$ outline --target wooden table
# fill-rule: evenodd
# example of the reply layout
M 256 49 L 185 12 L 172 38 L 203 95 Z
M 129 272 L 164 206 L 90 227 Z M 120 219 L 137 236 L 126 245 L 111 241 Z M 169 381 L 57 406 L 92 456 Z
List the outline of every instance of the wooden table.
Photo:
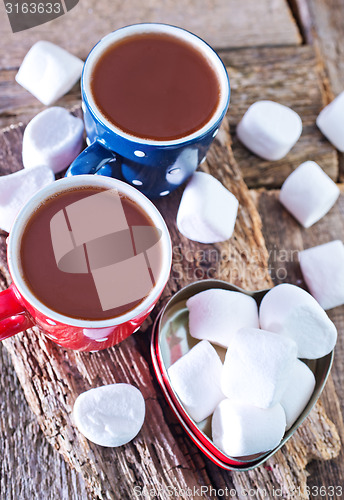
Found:
M 141 21 L 160 21 L 182 26 L 203 37 L 219 51 L 228 68 L 232 90 L 231 104 L 228 115 L 234 158 L 224 145 L 228 138 L 226 127 L 209 156 L 205 168 L 214 173 L 215 157 L 224 166 L 218 177 L 239 196 L 244 207 L 234 248 L 265 248 L 252 199 L 260 214 L 267 252 L 260 256 L 259 267 L 268 265 L 274 282 L 287 281 L 303 285 L 297 261 L 291 257 L 294 251 L 338 238 L 344 239 L 344 195 L 326 218 L 309 230 L 303 230 L 278 204 L 278 189 L 288 173 L 306 159 L 316 160 L 335 181 L 343 183 L 344 169 L 343 155 L 337 153 L 316 128 L 315 119 L 322 106 L 344 88 L 344 0 L 259 0 L 220 0 L 147 2 L 110 0 L 80 0 L 79 4 L 65 16 L 40 27 L 16 34 L 11 33 L 2 2 L 0 6 L 0 30 L 3 41 L 0 48 L 0 125 L 8 128 L 0 133 L 0 166 L 2 174 L 17 169 L 23 127 L 12 124 L 25 123 L 44 107 L 37 100 L 14 82 L 14 76 L 24 55 L 35 41 L 45 39 L 55 42 L 83 59 L 99 37 L 120 26 Z M 117 456 L 120 462 L 111 481 L 95 464 L 93 471 L 79 462 L 66 444 L 74 441 L 56 427 L 56 422 L 63 427 L 64 412 L 57 415 L 53 402 L 48 399 L 45 407 L 38 407 L 42 399 L 38 370 L 45 371 L 50 380 L 60 373 L 67 377 L 71 359 L 80 370 L 85 364 L 83 356 L 69 354 L 34 336 L 25 335 L 1 347 L 0 414 L 0 499 L 38 499 L 137 498 L 128 488 L 128 484 L 152 484 L 151 475 L 160 469 L 166 491 L 156 491 L 156 497 L 167 498 L 166 482 L 193 487 L 200 485 L 231 489 L 230 498 L 249 498 L 242 488 L 249 484 L 253 489 L 252 498 L 342 498 L 331 494 L 330 487 L 344 486 L 344 462 L 338 439 L 344 440 L 344 370 L 344 306 L 329 312 L 340 332 L 332 374 L 321 399 L 322 404 L 311 415 L 309 424 L 302 427 L 297 438 L 264 469 L 246 475 L 225 473 L 206 460 L 185 436 L 169 410 L 152 376 L 149 352 L 149 323 L 143 336 L 136 336 L 108 354 L 108 359 L 122 367 L 120 360 L 135 353 L 137 374 L 145 367 L 145 378 L 135 381 L 145 387 L 145 398 L 152 400 L 152 418 L 161 418 L 166 434 L 165 447 L 155 449 L 155 455 L 135 446 L 137 455 L 130 454 L 130 448 Z M 275 163 L 261 161 L 240 145 L 235 136 L 235 126 L 249 105 L 256 100 L 265 98 L 275 100 L 290 106 L 301 114 L 304 129 L 301 139 L 285 159 Z M 80 89 L 76 86 L 57 103 L 71 108 L 80 106 Z M 172 221 L 180 192 L 159 204 L 163 214 Z M 8 278 L 3 245 L 0 249 L 0 286 L 5 288 Z M 269 283 L 269 275 L 264 271 L 260 280 L 238 280 L 248 288 Z M 115 466 L 93 448 L 93 465 L 102 460 L 108 473 Z M 25 364 L 24 355 L 35 350 L 37 365 Z M 310 436 L 309 428 L 317 429 L 322 422 L 324 434 Z M 142 468 L 142 478 L 136 477 L 139 461 L 152 467 Z M 55 448 L 59 449 L 80 471 L 72 469 Z M 309 490 L 293 491 L 293 486 L 307 482 Z M 297 439 L 309 443 L 305 449 L 295 448 Z M 99 367 L 96 354 L 91 364 L 95 372 Z M 80 441 L 76 454 L 82 455 L 84 443 Z M 217 498 L 207 490 L 201 497 Z M 60 396 L 70 406 L 68 393 Z M 241 173 L 250 189 L 250 195 L 241 179 Z M 269 485 L 267 496 L 259 489 Z M 59 390 L 64 386 L 57 381 L 54 389 Z M 126 368 L 123 364 L 121 374 L 125 378 Z M 94 383 L 93 375 L 88 373 L 89 382 Z M 57 362 L 50 366 L 49 355 Z M 102 382 L 111 381 L 105 373 Z M 226 274 L 228 282 L 235 278 Z

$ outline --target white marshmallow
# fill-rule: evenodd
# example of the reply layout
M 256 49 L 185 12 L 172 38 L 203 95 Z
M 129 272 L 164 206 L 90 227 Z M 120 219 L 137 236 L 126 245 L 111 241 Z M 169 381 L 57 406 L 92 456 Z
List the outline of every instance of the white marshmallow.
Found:
M 302 121 L 298 114 L 289 108 L 276 102 L 264 100 L 256 102 L 250 106 L 239 123 L 236 132 L 239 139 L 247 148 L 257 155 L 267 160 L 278 160 L 284 157 L 295 144 L 298 140 L 302 131 Z
M 45 41 L 39 41 L 33 45 L 25 57 L 15 78 L 18 83 L 31 93 L 45 105 L 49 105 L 67 93 L 80 78 L 83 66 L 83 61 L 53 43 Z
M 200 340 L 205 339 L 216 344 L 227 348 L 234 332 L 244 327 L 259 328 L 258 317 L 258 309 L 256 301 L 251 297 L 242 293 L 228 290 L 218 289 L 210 289 L 199 293 L 188 299 L 186 304 L 189 310 L 189 330 L 192 337 Z
M 238 201 L 234 195 L 230 192 L 216 179 L 212 176 L 203 172 L 195 172 L 185 189 L 180 204 L 177 216 L 177 226 L 180 232 L 189 239 L 203 243 L 213 243 L 227 240 L 232 236 L 234 229 L 238 207 Z
M 344 112 L 344 90 L 328 105 L 321 111 L 316 120 L 317 125 L 321 131 L 326 137 L 339 151 L 344 152 L 344 124 L 343 120 Z
M 316 299 L 323 309 L 330 309 L 344 304 L 344 246 L 341 241 L 336 240 L 331 242 L 321 245 L 299 252 L 300 265 L 303 276 L 308 288 L 315 299 Z
M 298 357 L 302 358 L 313 359 L 319 358 L 331 352 L 335 345 L 337 337 L 337 331 L 335 326 L 315 299 L 308 293 L 304 290 L 296 286 L 289 284 L 280 284 L 269 291 L 264 297 L 261 303 L 259 311 L 259 317 L 261 328 L 281 334 L 292 339 L 297 343 L 298 349 Z
M 46 166 L 38 166 L 29 170 L 23 169 L 12 174 L 6 175 L 0 177 L 0 228 L 9 232 L 17 215 L 26 202 L 38 191 L 45 186 L 53 182 L 55 179 L 53 172 Z
M 330 209 L 334 204 L 339 196 L 340 192 L 338 187 L 327 175 L 318 164 L 312 161 L 308 161 L 303 163 L 290 174 L 283 184 L 280 193 L 280 201 L 285 207 L 306 229 L 322 218 Z
M 80 152 L 82 147 L 84 126 L 82 120 L 70 114 L 66 109 L 59 107 L 52 107 L 43 111 L 34 117 L 29 123 L 25 129 L 23 137 L 23 145 L 22 156 L 24 167 L 29 168 L 39 165 L 45 165 L 52 169 L 54 173 L 60 172 L 71 164 Z
M 88 439 L 94 443 L 106 447 L 115 447 L 123 445 L 132 440 L 138 433 L 143 425 L 145 414 L 145 401 L 140 391 L 135 387 L 129 384 L 123 383 L 118 383 L 99 387 L 87 391 L 79 395 L 75 402 L 73 410 L 73 418 L 76 425 L 80 432 Z
M 280 401 L 286 415 L 286 430 L 290 429 L 294 423 L 298 418 L 306 406 L 309 401 L 314 389 L 316 381 L 313 373 L 306 364 L 299 360 L 297 360 L 293 368 L 288 385 Z
M 271 450 L 277 446 L 283 437 L 285 431 L 286 419 L 284 411 L 281 405 L 277 404 L 271 408 L 265 409 L 225 399 L 219 404 L 214 413 L 212 420 L 212 437 L 214 444 L 226 454 L 233 457 L 242 457 L 264 452 Z
M 200 342 L 187 353 L 170 366 L 168 370 L 168 374 L 173 388 L 187 412 L 198 423 L 210 415 L 218 404 L 224 397 L 220 388 L 220 377 L 223 366 L 219 357 L 214 348 L 208 341 L 205 340 Z
M 224 394 L 231 399 L 262 408 L 268 408 L 274 406 L 280 399 L 285 390 L 296 359 L 297 347 L 294 341 L 286 337 L 267 331 L 251 328 L 243 328 L 234 334 L 226 354 L 221 377 L 221 387 Z

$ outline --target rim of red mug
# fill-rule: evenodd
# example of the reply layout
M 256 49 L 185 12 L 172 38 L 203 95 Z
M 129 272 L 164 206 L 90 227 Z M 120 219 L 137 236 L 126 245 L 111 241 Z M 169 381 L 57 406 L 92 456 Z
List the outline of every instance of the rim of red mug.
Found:
M 24 299 L 36 309 L 48 317 L 61 323 L 82 328 L 99 328 L 119 325 L 127 322 L 135 318 L 149 309 L 159 297 L 169 278 L 172 260 L 172 245 L 170 235 L 163 217 L 151 201 L 137 189 L 117 179 L 89 174 L 85 174 L 57 180 L 40 190 L 27 202 L 17 215 L 9 234 L 7 250 L 7 255 L 9 270 L 15 286 Z M 155 226 L 162 230 L 162 268 L 157 283 L 144 300 L 133 309 L 122 315 L 113 318 L 102 320 L 87 320 L 74 318 L 58 313 L 41 302 L 30 290 L 26 284 L 21 270 L 19 253 L 21 238 L 25 227 L 33 212 L 46 199 L 63 190 L 82 186 L 96 186 L 112 188 L 116 188 L 135 202 L 149 215 Z
M 161 23 L 139 23 L 120 28 L 110 33 L 101 39 L 91 50 L 86 59 L 83 70 L 81 80 L 81 84 L 82 88 L 86 94 L 86 101 L 92 112 L 106 127 L 116 134 L 129 140 L 141 144 L 165 146 L 171 146 L 186 143 L 204 135 L 215 126 L 228 105 L 230 93 L 230 88 L 228 75 L 224 64 L 219 56 L 211 46 L 198 36 L 184 29 L 179 27 Z M 94 66 L 106 49 L 115 42 L 136 34 L 141 34 L 143 33 L 165 33 L 176 37 L 188 43 L 201 52 L 210 63 L 217 75 L 220 87 L 220 97 L 219 102 L 211 118 L 206 124 L 196 131 L 182 138 L 170 140 L 160 140 L 146 139 L 135 136 L 125 132 L 110 122 L 101 112 L 95 103 L 92 94 L 90 86 L 90 76 Z

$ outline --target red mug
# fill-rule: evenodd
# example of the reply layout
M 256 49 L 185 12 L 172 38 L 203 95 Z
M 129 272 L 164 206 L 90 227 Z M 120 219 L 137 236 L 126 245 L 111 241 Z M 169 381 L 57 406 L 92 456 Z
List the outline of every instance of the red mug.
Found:
M 133 187 L 121 181 L 108 177 L 89 175 L 82 175 L 71 178 L 66 178 L 58 180 L 47 186 L 34 195 L 21 210 L 12 227 L 8 240 L 7 256 L 9 269 L 13 283 L 8 289 L 0 293 L 0 341 L 36 325 L 47 337 L 62 347 L 83 351 L 98 351 L 112 346 L 120 342 L 139 329 L 156 304 L 167 282 L 170 273 L 172 258 L 172 248 L 170 236 L 163 218 L 151 201 Z M 154 224 L 161 232 L 162 264 L 161 271 L 156 281 L 155 285 L 142 302 L 133 309 L 119 316 L 104 320 L 82 320 L 66 316 L 51 309 L 44 304 L 32 293 L 23 279 L 20 261 L 20 250 L 21 238 L 26 225 L 34 210 L 47 199 L 65 189 L 76 188 L 86 186 L 95 187 L 114 188 L 132 200 L 148 215 Z

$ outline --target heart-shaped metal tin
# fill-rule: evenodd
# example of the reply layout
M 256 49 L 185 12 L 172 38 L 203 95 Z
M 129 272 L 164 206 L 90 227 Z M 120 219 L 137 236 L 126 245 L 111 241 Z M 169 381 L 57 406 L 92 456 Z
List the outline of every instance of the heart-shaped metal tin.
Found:
M 231 457 L 225 454 L 215 446 L 211 439 L 211 416 L 197 424 L 187 413 L 174 390 L 170 382 L 167 370 L 176 360 L 190 350 L 198 341 L 192 338 L 188 331 L 188 310 L 185 304 L 188 298 L 207 289 L 214 288 L 220 288 L 243 293 L 254 298 L 259 306 L 262 299 L 269 289 L 253 292 L 244 290 L 221 280 L 209 279 L 195 282 L 183 288 L 172 297 L 158 316 L 153 327 L 151 343 L 151 353 L 155 372 L 159 383 L 166 399 L 185 431 L 202 452 L 216 464 L 225 469 L 244 471 L 250 470 L 262 464 L 281 448 L 305 419 L 315 404 L 323 389 L 330 371 L 333 359 L 333 351 L 327 355 L 317 360 L 304 360 L 315 375 L 316 383 L 312 396 L 307 405 L 293 426 L 287 431 L 278 446 L 270 451 L 252 456 L 242 457 Z M 225 349 L 215 346 L 223 361 L 225 353 Z

